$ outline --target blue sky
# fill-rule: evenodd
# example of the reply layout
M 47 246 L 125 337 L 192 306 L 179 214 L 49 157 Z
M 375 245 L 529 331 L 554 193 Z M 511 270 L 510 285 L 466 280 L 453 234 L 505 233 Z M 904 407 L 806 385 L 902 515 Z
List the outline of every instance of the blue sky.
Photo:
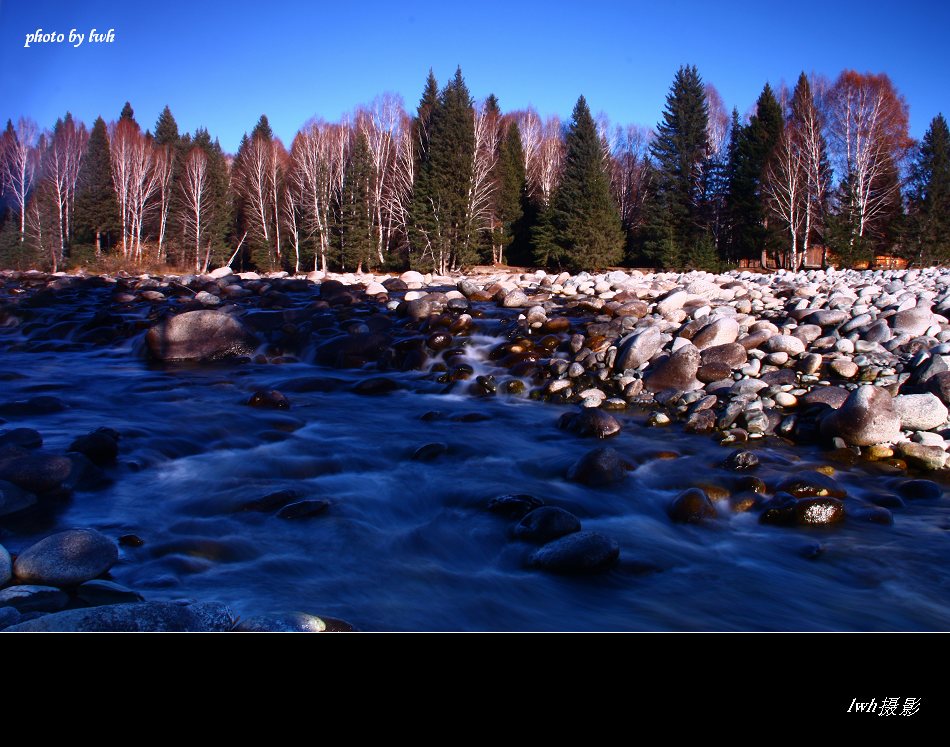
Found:
M 496 93 L 504 111 L 533 105 L 542 113 L 568 118 L 579 93 L 616 123 L 657 124 L 674 71 L 682 64 L 696 64 L 703 78 L 718 88 L 727 106 L 749 110 L 765 82 L 793 84 L 801 70 L 834 76 L 844 68 L 888 73 L 910 105 L 912 136 L 921 137 L 935 113 L 950 114 L 950 54 L 946 49 L 950 17 L 950 3 L 906 0 L 900 3 L 802 0 L 793 3 L 672 0 L 661 2 L 471 2 L 334 2 L 155 0 L 144 2 L 0 0 L 0 118 L 30 116 L 46 128 L 67 110 L 89 124 L 98 115 L 114 120 L 128 98 L 142 127 L 151 127 L 167 102 L 183 131 L 205 125 L 230 153 L 262 113 L 266 113 L 276 134 L 289 143 L 297 129 L 313 115 L 333 120 L 384 91 L 399 93 L 414 110 L 430 65 L 442 85 L 459 64 L 474 97 Z M 113 44 L 38 44 L 24 49 L 25 34 L 35 30 L 88 33 L 115 28 Z

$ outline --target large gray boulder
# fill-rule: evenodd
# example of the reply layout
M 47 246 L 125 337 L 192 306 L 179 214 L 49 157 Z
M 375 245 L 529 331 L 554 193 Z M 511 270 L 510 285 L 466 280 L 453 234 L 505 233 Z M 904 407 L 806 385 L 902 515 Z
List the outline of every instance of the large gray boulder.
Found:
M 25 583 L 60 587 L 77 585 L 95 578 L 111 568 L 118 559 L 118 550 L 114 542 L 97 531 L 88 529 L 66 530 L 48 537 L 33 545 L 19 555 L 14 566 L 15 576 Z
M 901 422 L 901 428 L 905 430 L 917 430 L 928 431 L 939 427 L 947 422 L 948 414 L 948 408 L 932 393 L 899 395 L 894 398 L 894 405 Z
M 839 436 L 851 445 L 864 446 L 887 442 L 892 443 L 898 441 L 901 436 L 901 420 L 890 394 L 883 388 L 871 386 L 860 386 L 852 392 L 842 406 L 826 417 L 822 422 L 821 429 L 823 434 L 829 437 Z
M 258 341 L 239 319 L 222 311 L 208 310 L 197 310 L 173 316 L 151 328 L 146 335 L 146 343 L 150 356 L 160 361 L 207 361 L 252 354 L 258 346 Z
M 234 627 L 235 619 L 229 608 L 219 603 L 198 603 L 186 606 L 165 602 L 145 602 L 136 604 L 121 604 L 69 610 L 48 615 L 9 627 L 6 632 L 228 632 Z
M 662 347 L 663 341 L 659 330 L 655 327 L 648 327 L 625 337 L 620 343 L 614 368 L 619 371 L 637 368 L 651 359 Z

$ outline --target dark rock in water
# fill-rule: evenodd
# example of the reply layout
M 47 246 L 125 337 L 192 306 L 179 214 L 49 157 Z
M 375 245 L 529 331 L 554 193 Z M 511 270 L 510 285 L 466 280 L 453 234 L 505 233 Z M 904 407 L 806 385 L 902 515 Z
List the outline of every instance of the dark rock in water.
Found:
M 783 479 L 776 488 L 776 492 L 785 492 L 797 498 L 812 497 L 826 497 L 843 498 L 847 495 L 845 489 L 834 479 L 824 474 L 814 471 L 806 471 L 801 473 L 795 474 Z
M 530 512 L 544 505 L 542 500 L 530 495 L 524 494 L 509 494 L 492 498 L 487 505 L 488 510 L 494 513 L 513 519 L 520 519 Z
M 405 306 L 407 316 L 414 321 L 420 321 L 427 318 L 435 310 L 432 302 L 428 300 L 420 298 L 407 302 Z
M 655 392 L 669 389 L 680 391 L 691 391 L 702 387 L 696 377 L 701 361 L 700 351 L 691 344 L 686 344 L 674 352 L 666 361 L 650 367 L 648 376 L 645 381 L 645 388 Z
M 534 568 L 560 573 L 582 573 L 606 570 L 616 562 L 619 556 L 619 545 L 615 540 L 597 532 L 583 531 L 568 535 L 545 545 L 531 555 L 530 563 Z
M 425 344 L 432 350 L 437 351 L 449 348 L 453 343 L 453 338 L 449 333 L 443 332 L 435 332 L 428 337 Z
M 332 392 L 340 389 L 347 383 L 342 379 L 320 376 L 308 376 L 290 379 L 279 382 L 278 385 L 281 389 L 292 392 L 306 393 L 315 392 Z
M 615 417 L 596 408 L 583 408 L 579 413 L 566 413 L 558 420 L 558 427 L 572 432 L 580 436 L 593 436 L 599 438 L 604 438 L 615 435 L 620 432 L 621 426 Z
M 387 334 L 374 332 L 364 332 L 331 339 L 316 350 L 315 355 L 316 361 L 323 365 L 339 368 L 360 368 L 369 362 L 376 361 L 390 348 L 392 340 Z
M 4 480 L 0 480 L 0 517 L 17 513 L 30 508 L 37 504 L 37 498 L 34 494 L 23 489 L 14 484 Z
M 27 449 L 35 449 L 41 447 L 43 443 L 42 435 L 33 429 L 29 428 L 15 428 L 11 430 L 3 432 L 0 436 L 0 447 L 8 445 L 12 445 Z
M 886 508 L 878 506 L 862 509 L 849 515 L 856 520 L 883 525 L 892 525 L 894 521 L 892 512 Z
M 898 509 L 905 508 L 906 504 L 903 499 L 896 495 L 885 493 L 884 494 L 874 495 L 868 498 L 869 502 L 881 507 L 889 509 Z
M 808 525 L 813 526 L 833 524 L 842 521 L 845 517 L 844 503 L 836 498 L 826 497 L 807 498 L 799 500 L 787 494 L 779 493 L 765 505 L 764 511 L 760 517 L 760 522 L 779 525 Z
M 466 423 L 483 422 L 491 419 L 491 416 L 485 413 L 475 412 L 465 413 L 455 415 L 450 419 L 454 422 L 462 422 Z
M 809 498 L 798 501 L 795 506 L 795 515 L 796 523 L 803 525 L 826 525 L 843 521 L 845 517 L 844 503 L 834 498 L 826 498 Z
M 933 500 L 940 499 L 943 495 L 943 488 L 938 484 L 932 481 L 923 479 L 906 480 L 897 486 L 897 491 L 902 497 L 909 500 Z
M 320 297 L 325 300 L 330 301 L 339 296 L 348 292 L 348 287 L 338 280 L 327 279 L 322 281 L 319 287 L 320 291 Z
M 254 393 L 248 401 L 247 404 L 252 407 L 271 409 L 290 409 L 290 403 L 286 396 L 277 390 L 262 390 Z
M 137 592 L 114 582 L 100 579 L 94 579 L 79 585 L 76 590 L 76 596 L 90 606 L 143 602 L 143 596 Z
M 449 448 L 445 443 L 438 442 L 423 445 L 415 450 L 410 458 L 415 461 L 430 461 L 448 452 Z
M 393 292 L 408 291 L 408 284 L 399 278 L 389 278 L 381 283 L 389 292 Z
M 705 492 L 697 488 L 690 488 L 678 495 L 671 503 L 668 508 L 668 514 L 674 522 L 685 523 L 698 523 L 706 519 L 716 518 L 717 514 L 714 506 Z
M 95 431 L 77 438 L 70 445 L 67 451 L 80 453 L 84 455 L 94 464 L 101 467 L 114 463 L 118 454 L 118 446 L 119 434 L 111 428 L 100 428 Z
M 0 544 L 0 588 L 6 585 L 12 578 L 12 561 L 9 552 Z
M 604 486 L 618 482 L 625 478 L 628 465 L 620 454 L 611 447 L 603 447 L 589 451 L 569 468 L 566 479 L 595 487 Z
M 763 501 L 761 494 L 751 491 L 749 492 L 743 492 L 730 496 L 729 500 L 730 508 L 737 513 L 743 513 L 749 511 L 762 505 Z
M 45 395 L 41 395 L 27 400 L 7 402 L 0 405 L 0 415 L 15 416 L 30 416 L 50 414 L 64 411 L 68 407 L 63 401 L 56 397 Z
M 18 610 L 11 606 L 0 607 L 0 631 L 4 630 L 9 627 L 16 624 L 21 621 L 22 616 Z
M 146 335 L 146 343 L 151 357 L 161 361 L 199 361 L 216 360 L 251 354 L 257 349 L 258 341 L 240 320 L 224 312 L 212 310 L 197 310 L 176 315 L 151 328 Z
M 852 392 L 842 406 L 824 419 L 821 425 L 821 433 L 827 437 L 842 437 L 848 444 L 860 446 L 872 445 L 884 442 L 897 442 L 901 437 L 900 418 L 894 406 L 892 397 L 884 388 L 872 386 L 861 386 Z
M 4 606 L 11 606 L 21 613 L 38 611 L 43 612 L 53 612 L 61 610 L 68 604 L 69 598 L 67 594 L 58 588 L 42 585 L 18 585 L 0 591 L 0 609 Z
M 834 409 L 840 408 L 847 400 L 849 396 L 849 391 L 841 387 L 833 386 L 824 386 L 820 387 L 816 387 L 807 393 L 801 398 L 805 405 L 824 404 Z
M 285 519 L 295 519 L 311 517 L 326 512 L 330 505 L 328 501 L 320 499 L 308 499 L 284 505 L 277 513 L 277 517 Z
M 144 540 L 135 534 L 127 534 L 119 536 L 118 540 L 119 546 L 132 547 L 140 547 L 145 544 Z
M 281 508 L 297 500 L 299 496 L 296 491 L 289 489 L 283 489 L 267 495 L 261 498 L 244 503 L 241 507 L 241 511 L 249 511 L 270 512 Z
M 29 492 L 42 494 L 59 488 L 74 475 L 74 464 L 68 457 L 48 454 L 32 454 L 5 463 L 0 466 L 0 480 L 5 480 Z
M 186 606 L 165 602 L 143 602 L 131 604 L 108 605 L 60 612 L 18 624 L 6 630 L 10 632 L 225 632 L 232 630 L 235 621 L 230 609 L 226 606 L 218 603 L 198 603 Z
M 522 518 L 513 531 L 516 538 L 530 541 L 544 543 L 581 530 L 581 522 L 575 515 L 561 508 L 549 506 L 543 506 L 533 510 Z
M 118 559 L 118 549 L 113 541 L 95 530 L 87 529 L 75 529 L 58 533 L 36 543 L 19 555 L 14 566 L 15 575 L 25 583 L 53 586 L 73 586 L 95 578 L 111 568 Z
M 934 445 L 928 445 L 910 442 L 903 442 L 897 445 L 897 451 L 910 466 L 925 470 L 939 470 L 945 465 L 947 454 L 942 447 Z
M 321 618 L 304 612 L 283 613 L 260 615 L 240 620 L 234 630 L 236 632 L 323 632 L 327 630 L 326 622 Z
M 757 455 L 753 452 L 745 450 L 736 450 L 725 460 L 723 466 L 734 471 L 741 471 L 753 469 L 759 465 L 759 460 Z
M 716 425 L 716 414 L 711 410 L 701 410 L 690 415 L 684 427 L 684 431 L 692 433 L 707 433 L 712 431 Z
M 387 377 L 376 377 L 358 382 L 352 389 L 353 393 L 372 396 L 386 394 L 397 390 L 401 388 L 399 383 Z

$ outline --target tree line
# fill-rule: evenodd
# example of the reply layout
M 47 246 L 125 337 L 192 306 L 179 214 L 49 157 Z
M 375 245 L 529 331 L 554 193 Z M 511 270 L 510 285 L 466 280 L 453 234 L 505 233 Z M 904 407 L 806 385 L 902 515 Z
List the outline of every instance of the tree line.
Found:
M 459 70 L 441 88 L 430 70 L 416 111 L 408 114 L 399 96 L 385 93 L 335 124 L 314 118 L 298 131 L 288 147 L 274 134 L 264 114 L 230 156 L 204 127 L 183 135 L 167 105 L 151 130 L 143 131 L 129 102 L 110 125 L 99 116 L 90 129 L 67 114 L 44 133 L 28 118 L 8 122 L 0 140 L 0 261 L 6 266 L 43 266 L 55 270 L 116 256 L 130 266 L 169 264 L 201 271 L 226 262 L 236 269 L 357 270 L 412 268 L 446 273 L 479 263 L 532 264 L 576 270 L 621 265 L 714 269 L 747 262 L 797 269 L 807 261 L 852 265 L 882 254 L 902 256 L 918 264 L 950 260 L 950 133 L 942 114 L 934 118 L 920 143 L 909 137 L 909 106 L 886 75 L 844 71 L 833 81 L 802 73 L 792 90 L 767 84 L 746 116 L 727 112 L 715 87 L 703 82 L 695 66 L 678 69 L 656 128 L 611 125 L 605 115 L 594 116 L 581 95 L 568 123 L 530 109 L 503 112 L 495 95 L 475 103 Z

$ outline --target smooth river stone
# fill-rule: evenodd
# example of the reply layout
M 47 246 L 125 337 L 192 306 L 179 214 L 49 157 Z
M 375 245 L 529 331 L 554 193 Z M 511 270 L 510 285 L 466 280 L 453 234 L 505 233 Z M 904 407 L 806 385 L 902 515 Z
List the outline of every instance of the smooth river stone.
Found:
M 227 606 L 217 603 L 198 603 L 186 606 L 165 602 L 144 602 L 130 604 L 108 605 L 82 609 L 74 609 L 43 616 L 8 628 L 8 632 L 227 632 L 234 628 L 235 618 Z
M 852 445 L 867 446 L 885 442 L 897 442 L 901 436 L 901 422 L 890 394 L 882 388 L 871 386 L 861 386 L 852 392 L 842 406 L 830 414 L 822 421 L 821 432 L 828 437 L 839 436 Z
M 615 540 L 597 532 L 584 531 L 571 534 L 549 543 L 532 554 L 530 562 L 532 566 L 544 570 L 561 573 L 576 573 L 593 572 L 607 569 L 615 563 L 619 556 L 619 545 Z
M 33 545 L 18 556 L 14 567 L 15 575 L 21 580 L 27 583 L 52 586 L 73 586 L 95 578 L 111 568 L 118 559 L 118 551 L 114 542 L 97 531 L 88 529 L 66 530 L 48 537 Z
M 240 320 L 229 314 L 213 310 L 197 310 L 176 315 L 151 328 L 146 335 L 147 348 L 152 357 L 160 361 L 215 360 L 252 354 L 258 345 L 257 340 Z

